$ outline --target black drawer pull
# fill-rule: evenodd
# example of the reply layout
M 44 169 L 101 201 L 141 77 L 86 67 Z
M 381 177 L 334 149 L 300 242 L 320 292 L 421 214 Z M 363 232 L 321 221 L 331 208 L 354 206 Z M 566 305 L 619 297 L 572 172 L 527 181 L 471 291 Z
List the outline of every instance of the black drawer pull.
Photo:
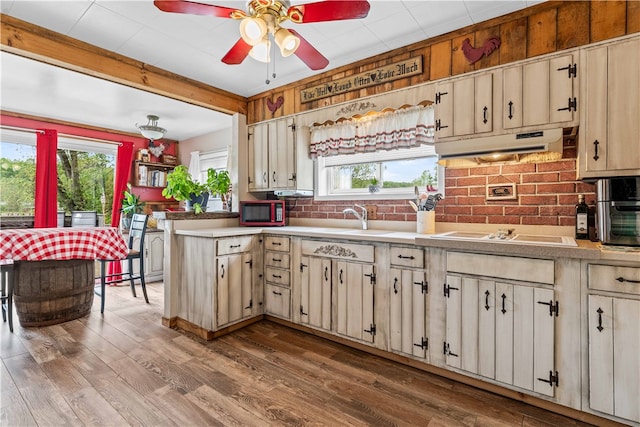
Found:
M 279 275 L 272 274 L 272 277 L 277 279 L 281 279 L 282 277 L 283 276 Z
M 272 258 L 272 261 L 275 262 L 282 262 L 282 259 L 280 259 Z
M 239 244 L 237 245 L 230 245 L 231 250 L 232 249 L 236 248 L 240 248 L 242 246 Z
M 273 294 L 279 296 L 283 295 L 282 294 L 281 292 L 273 291 L 272 292 Z
M 413 260 L 416 258 L 413 256 L 408 256 L 398 255 L 398 258 L 401 259 L 408 259 Z
M 272 242 L 272 245 L 276 246 L 280 246 L 283 244 L 280 242 Z
M 620 277 L 616 278 L 616 280 L 621 283 L 627 282 L 630 283 L 636 283 L 636 284 L 640 283 L 640 280 L 625 279 L 624 277 Z

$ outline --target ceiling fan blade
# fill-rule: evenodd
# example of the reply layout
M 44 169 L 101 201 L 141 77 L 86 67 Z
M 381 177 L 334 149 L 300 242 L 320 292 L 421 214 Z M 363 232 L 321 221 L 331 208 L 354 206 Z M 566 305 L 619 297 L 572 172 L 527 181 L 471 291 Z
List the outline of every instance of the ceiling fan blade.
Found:
M 212 16 L 224 18 L 232 18 L 239 13 L 246 16 L 245 12 L 237 9 L 194 2 L 183 0 L 155 0 L 154 5 L 162 11 L 167 12 L 181 13 Z
M 234 45 L 225 55 L 222 59 L 222 62 L 232 65 L 242 63 L 249 53 L 252 47 L 253 46 L 247 44 L 241 37 Z
M 366 18 L 370 9 L 370 5 L 368 1 L 364 0 L 328 0 L 319 2 L 292 6 L 288 9 L 287 14 L 293 22 L 300 23 L 308 23 L 330 21 Z
M 289 29 L 290 32 L 300 39 L 300 43 L 294 54 L 304 62 L 310 69 L 315 70 L 320 70 L 325 68 L 329 64 L 329 60 L 325 57 L 298 33 L 296 31 Z

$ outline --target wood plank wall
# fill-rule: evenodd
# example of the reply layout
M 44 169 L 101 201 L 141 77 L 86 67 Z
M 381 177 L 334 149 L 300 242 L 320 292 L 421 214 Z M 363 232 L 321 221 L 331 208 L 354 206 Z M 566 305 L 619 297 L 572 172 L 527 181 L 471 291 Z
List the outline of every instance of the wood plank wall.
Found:
M 249 98 L 248 109 L 248 124 L 312 110 L 435 80 L 597 42 L 640 31 L 640 0 L 599 1 L 548 1 L 520 11 L 457 30 L 453 32 L 404 47 L 272 90 Z M 423 73 L 418 75 L 306 103 L 300 103 L 300 91 L 305 88 L 346 77 L 419 55 L 423 56 Z M 482 44 L 488 37 L 501 37 L 501 46 L 497 51 L 472 65 L 468 64 L 460 48 L 463 40 L 469 38 L 473 46 Z M 283 106 L 273 114 L 267 109 L 267 98 L 276 101 L 280 95 L 284 100 Z

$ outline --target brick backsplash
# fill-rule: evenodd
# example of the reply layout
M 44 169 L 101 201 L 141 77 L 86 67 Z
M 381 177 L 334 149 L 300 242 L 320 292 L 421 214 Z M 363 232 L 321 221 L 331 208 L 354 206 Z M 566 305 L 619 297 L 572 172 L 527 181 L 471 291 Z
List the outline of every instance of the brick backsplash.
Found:
M 579 194 L 585 194 L 586 204 L 595 204 L 595 185 L 576 180 L 576 163 L 575 152 L 572 152 L 573 158 L 564 158 L 560 160 L 537 163 L 517 164 L 490 164 L 483 166 L 445 169 L 445 198 L 436 207 L 436 222 L 465 223 L 539 225 L 564 226 L 575 226 L 575 208 Z M 343 209 L 354 206 L 352 201 L 315 201 L 311 199 L 297 199 L 289 214 L 293 218 L 344 219 Z M 415 213 L 405 200 L 360 200 L 358 204 L 377 205 L 377 220 L 400 221 L 416 221 Z M 486 184 L 516 183 L 517 200 L 485 200 Z M 565 157 L 569 150 L 565 149 Z

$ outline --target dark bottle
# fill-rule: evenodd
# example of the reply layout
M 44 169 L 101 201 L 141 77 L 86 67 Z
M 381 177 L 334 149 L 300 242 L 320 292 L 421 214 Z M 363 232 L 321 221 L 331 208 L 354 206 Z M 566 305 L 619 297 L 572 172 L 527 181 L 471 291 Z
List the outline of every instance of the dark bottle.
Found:
M 584 195 L 579 195 L 578 203 L 576 206 L 576 215 L 575 238 L 578 239 L 588 239 L 588 223 L 589 209 L 587 205 L 584 200 Z

